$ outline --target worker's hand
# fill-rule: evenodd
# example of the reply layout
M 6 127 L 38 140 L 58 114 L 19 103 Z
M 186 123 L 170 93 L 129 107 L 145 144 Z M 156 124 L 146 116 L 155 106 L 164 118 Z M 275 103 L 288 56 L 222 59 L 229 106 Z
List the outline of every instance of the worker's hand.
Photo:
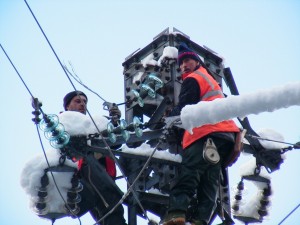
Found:
M 109 110 L 109 116 L 118 118 L 119 120 L 121 117 L 121 112 L 116 104 L 113 104 L 111 108 Z
M 97 160 L 103 157 L 102 153 L 94 152 L 94 156 Z
M 121 116 L 121 112 L 118 107 L 114 102 L 111 107 L 109 109 L 109 116 L 111 117 L 111 121 L 116 127 L 118 124 L 119 119 L 120 121 Z

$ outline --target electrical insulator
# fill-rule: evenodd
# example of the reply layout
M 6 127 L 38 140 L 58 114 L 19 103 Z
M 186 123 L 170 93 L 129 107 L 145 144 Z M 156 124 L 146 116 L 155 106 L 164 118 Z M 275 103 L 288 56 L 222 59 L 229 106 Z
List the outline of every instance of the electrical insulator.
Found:
M 241 208 L 239 204 L 233 204 L 232 208 L 232 212 L 235 216 L 242 215 L 243 214 L 243 210 Z
M 62 124 L 58 124 L 54 129 L 49 130 L 44 133 L 46 138 L 47 139 L 51 141 L 51 140 L 55 140 L 59 138 L 59 137 L 63 135 L 64 131 L 64 128 Z
M 80 202 L 81 201 L 81 197 L 77 192 L 73 192 L 69 191 L 67 193 L 67 203 L 70 204 L 76 204 Z
M 59 121 L 58 117 L 55 115 L 45 115 L 43 119 L 40 123 L 39 125 L 40 129 L 44 131 L 44 134 L 47 140 L 48 139 L 50 141 L 50 145 L 54 148 L 61 148 L 68 144 L 68 143 L 70 139 L 70 135 L 66 132 L 65 131 L 64 127 Z
M 143 133 L 142 129 L 140 128 L 141 122 L 139 118 L 135 116 L 133 119 L 133 125 L 135 132 L 135 133 L 137 137 L 141 137 Z
M 45 203 L 37 203 L 35 204 L 35 208 L 34 210 L 37 214 L 38 215 L 40 216 L 45 215 L 48 213 L 49 209 L 47 204 Z
M 52 130 L 58 125 L 59 121 L 58 116 L 53 114 L 49 115 L 44 116 L 44 118 L 40 121 L 39 126 L 40 129 L 45 132 L 48 131 Z
M 142 107 L 144 106 L 144 102 L 142 98 L 141 98 L 139 93 L 135 90 L 131 90 L 132 94 L 133 92 L 134 98 L 133 100 L 138 102 L 139 106 Z
M 243 194 L 244 189 L 244 185 L 243 181 L 240 181 L 237 186 L 236 190 L 236 194 L 234 196 L 232 209 L 233 213 L 235 216 L 239 216 L 239 215 L 243 214 L 243 210 L 241 208 L 242 205 L 244 205 Z
M 112 132 L 114 132 L 114 128 L 115 128 L 113 124 L 110 122 L 107 124 L 107 127 L 108 137 L 111 143 L 115 143 L 116 141 L 116 135 Z
M 72 187 L 67 191 L 67 205 L 64 205 L 64 209 L 70 211 L 72 215 L 76 215 L 80 210 L 79 206 L 77 205 L 80 201 L 81 203 L 81 197 L 79 193 L 79 192 L 83 190 L 83 187 L 78 178 L 75 174 L 74 174 L 71 180 Z
M 75 215 L 79 213 L 80 209 L 77 204 L 78 203 L 71 203 L 69 204 L 68 202 L 68 204 L 64 206 L 64 209 L 71 212 L 71 215 Z
M 156 91 L 161 88 L 162 88 L 164 84 L 162 80 L 155 75 L 155 74 L 152 73 L 148 75 L 148 77 L 149 81 L 153 81 L 155 84 L 155 91 Z
M 66 132 L 64 131 L 62 135 L 61 135 L 57 138 L 53 140 L 50 141 L 50 145 L 54 148 L 58 149 L 63 147 L 68 144 L 68 143 L 70 139 L 70 135 Z
M 122 137 L 123 137 L 125 141 L 129 141 L 128 140 L 130 137 L 130 135 L 128 131 L 126 130 L 127 126 L 127 122 L 123 119 L 121 119 L 119 124 L 121 131 Z
M 83 190 L 83 186 L 80 181 L 78 177 L 75 175 L 74 174 L 71 180 L 72 188 L 69 190 L 72 192 L 79 192 Z
M 268 183 L 268 186 L 261 191 L 261 197 L 259 203 L 257 207 L 257 213 L 260 215 L 261 219 L 269 214 L 269 208 L 271 203 L 270 199 L 271 193 L 272 195 L 271 187 Z
M 154 89 L 153 89 L 147 84 L 142 84 L 140 88 L 141 88 L 141 90 L 147 93 L 149 97 L 154 98 L 156 97 L 156 93 Z

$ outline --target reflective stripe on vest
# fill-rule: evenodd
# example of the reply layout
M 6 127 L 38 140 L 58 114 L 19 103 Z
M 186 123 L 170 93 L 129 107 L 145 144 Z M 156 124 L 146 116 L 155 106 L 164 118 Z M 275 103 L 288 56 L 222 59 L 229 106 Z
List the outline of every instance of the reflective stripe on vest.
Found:
M 211 89 L 212 90 L 206 93 L 201 98 L 200 96 L 200 101 L 205 100 L 210 97 L 216 96 L 220 95 L 224 97 L 224 95 L 222 91 L 218 89 L 216 90 L 215 91 L 215 86 L 208 77 L 207 75 L 197 70 L 195 71 L 194 72 L 194 73 L 199 75 L 206 80 L 206 81 L 210 87 Z

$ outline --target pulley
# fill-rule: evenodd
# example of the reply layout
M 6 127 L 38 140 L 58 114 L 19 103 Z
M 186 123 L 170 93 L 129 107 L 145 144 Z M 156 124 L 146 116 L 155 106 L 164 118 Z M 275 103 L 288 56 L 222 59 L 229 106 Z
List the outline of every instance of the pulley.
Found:
M 203 151 L 203 158 L 208 162 L 212 164 L 217 164 L 220 160 L 220 156 L 214 143 L 212 139 L 210 138 L 208 138 L 205 144 Z

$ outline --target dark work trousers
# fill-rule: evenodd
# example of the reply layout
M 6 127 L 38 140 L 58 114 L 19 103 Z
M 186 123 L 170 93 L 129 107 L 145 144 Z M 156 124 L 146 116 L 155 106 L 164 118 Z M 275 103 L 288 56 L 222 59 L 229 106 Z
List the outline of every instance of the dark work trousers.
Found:
M 205 137 L 198 140 L 183 150 L 182 156 L 182 160 L 177 183 L 171 188 L 169 211 L 180 210 L 186 212 L 191 199 L 197 191 L 197 209 L 194 209 L 193 219 L 207 222 L 208 223 L 216 206 L 216 201 L 219 185 L 220 174 L 221 172 L 222 160 L 232 150 L 234 143 L 230 141 L 216 137 L 211 137 L 213 140 L 219 152 L 221 160 L 216 164 L 211 164 L 203 158 L 203 147 L 208 137 Z
M 103 166 L 95 159 L 93 155 L 89 155 L 87 161 L 87 163 L 83 165 L 80 171 L 81 181 L 84 187 L 84 189 L 80 193 L 82 196 L 82 200 L 79 206 L 81 210 L 81 214 L 85 214 L 88 210 L 96 222 L 99 220 L 117 204 L 122 197 L 123 193 L 108 174 Z M 126 225 L 126 222 L 124 218 L 124 210 L 122 204 L 115 208 L 113 212 L 107 216 L 104 220 L 97 224 L 106 225 Z

